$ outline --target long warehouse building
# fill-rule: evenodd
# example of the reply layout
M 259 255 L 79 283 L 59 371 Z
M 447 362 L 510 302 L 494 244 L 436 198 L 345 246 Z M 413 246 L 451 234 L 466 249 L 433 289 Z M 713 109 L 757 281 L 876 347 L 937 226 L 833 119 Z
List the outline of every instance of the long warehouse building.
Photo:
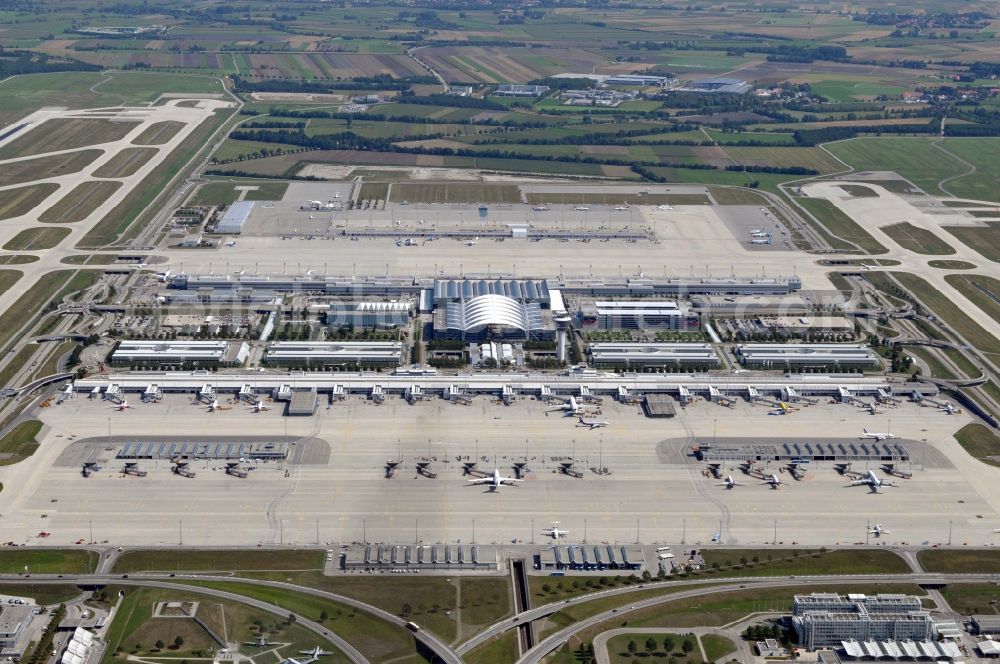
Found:
M 706 343 L 602 343 L 590 344 L 591 358 L 595 366 L 629 368 L 664 367 L 710 368 L 718 365 L 719 359 L 712 347 Z
M 314 342 L 282 341 L 269 344 L 264 360 L 266 364 L 284 366 L 303 366 L 313 368 L 362 366 L 360 367 L 398 366 L 402 361 L 402 344 L 398 342 Z
M 880 362 L 877 356 L 868 346 L 861 344 L 790 344 L 740 344 L 736 346 L 735 351 L 742 364 L 749 367 L 764 368 L 827 368 L 832 367 L 849 368 L 864 368 L 877 366 Z
M 111 364 L 172 365 L 176 366 L 189 365 L 209 366 L 216 365 L 239 365 L 245 361 L 249 353 L 249 345 L 245 342 L 232 342 L 221 340 L 195 341 L 168 341 L 122 340 L 111 356 Z

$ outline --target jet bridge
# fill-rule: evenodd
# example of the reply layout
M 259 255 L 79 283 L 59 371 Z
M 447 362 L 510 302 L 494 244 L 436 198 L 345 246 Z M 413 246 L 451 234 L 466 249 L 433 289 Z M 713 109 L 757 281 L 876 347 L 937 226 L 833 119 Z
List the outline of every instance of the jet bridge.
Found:
M 709 398 L 711 402 L 719 404 L 731 408 L 735 405 L 733 400 L 723 395 L 717 387 L 709 385 Z

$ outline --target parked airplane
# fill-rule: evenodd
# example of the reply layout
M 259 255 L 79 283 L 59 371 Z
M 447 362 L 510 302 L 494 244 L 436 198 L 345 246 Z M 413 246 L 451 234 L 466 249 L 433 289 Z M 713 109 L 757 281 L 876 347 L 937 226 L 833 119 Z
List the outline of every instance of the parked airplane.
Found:
M 782 485 L 782 481 L 776 474 L 772 473 L 768 477 L 764 478 L 763 484 L 769 484 L 772 489 L 778 490 Z
M 537 212 L 544 211 L 548 211 L 550 208 L 546 206 L 540 205 L 538 206 L 534 206 L 532 209 Z
M 958 409 L 954 405 L 949 402 L 944 402 L 944 405 L 940 407 L 940 409 L 950 415 L 958 412 Z
M 891 532 L 883 527 L 881 524 L 876 523 L 876 524 L 870 526 L 868 530 L 868 534 L 874 534 L 878 538 L 885 534 L 890 534 Z
M 261 412 L 269 410 L 269 409 L 263 401 L 257 401 L 254 407 L 254 412 Z
M 615 212 L 616 211 L 627 211 L 631 208 L 627 205 L 623 205 L 614 207 Z
M 585 211 L 589 211 L 592 209 L 588 206 L 578 206 L 574 207 L 575 212 L 576 211 L 582 211 L 587 212 Z
M 270 644 L 269 640 L 265 637 L 259 637 L 252 641 L 244 642 L 244 645 L 252 646 L 258 648 L 267 648 Z
M 671 206 L 667 204 L 657 205 L 657 209 L 662 211 L 666 211 L 673 210 L 672 206 Z
M 727 475 L 723 483 L 720 484 L 720 486 L 724 486 L 728 489 L 732 489 L 736 486 L 743 486 L 742 483 L 736 482 L 732 476 L 733 475 Z
M 208 411 L 210 412 L 214 412 L 219 409 L 219 403 L 217 399 L 214 399 L 213 401 L 208 404 Z
M 565 536 L 570 532 L 567 530 L 562 530 L 558 528 L 560 521 L 554 521 L 551 528 L 542 529 L 542 533 L 550 536 L 554 539 L 558 539 Z
M 869 485 L 872 493 L 877 493 L 879 489 L 884 486 L 896 486 L 890 482 L 880 479 L 872 470 L 868 470 L 866 476 L 852 482 L 849 486 Z
M 751 239 L 750 242 L 751 245 L 768 245 L 773 244 L 773 239 L 769 236 L 765 237 L 756 237 L 755 239 Z
M 469 240 L 465 241 L 465 246 L 470 246 L 477 245 L 478 243 L 478 237 L 476 237 L 471 240 Z
M 600 428 L 609 426 L 609 422 L 605 420 L 599 420 L 595 419 L 587 418 L 581 415 L 579 418 L 579 426 L 584 426 L 588 427 L 592 430 L 596 428 Z
M 518 482 L 522 482 L 522 479 L 509 478 L 501 476 L 498 469 L 494 469 L 493 473 L 485 477 L 469 480 L 468 481 L 470 485 L 478 485 L 485 484 L 489 485 L 491 491 L 496 491 L 505 484 L 509 484 L 512 485 Z
M 570 396 L 567 402 L 559 406 L 556 410 L 566 410 L 568 415 L 581 416 L 587 414 L 588 410 L 585 405 L 580 404 L 575 397 Z
M 311 657 L 312 659 L 316 659 L 323 656 L 328 656 L 334 653 L 323 650 L 318 646 L 310 650 L 300 651 L 299 650 L 299 654 L 307 655 Z
M 124 411 L 127 409 L 131 408 L 127 400 L 123 400 L 123 401 L 119 403 L 117 409 L 119 412 Z
M 866 429 L 863 429 L 863 435 L 860 437 L 863 439 L 872 439 L 880 441 L 888 439 L 895 439 L 899 436 L 886 432 L 870 432 Z

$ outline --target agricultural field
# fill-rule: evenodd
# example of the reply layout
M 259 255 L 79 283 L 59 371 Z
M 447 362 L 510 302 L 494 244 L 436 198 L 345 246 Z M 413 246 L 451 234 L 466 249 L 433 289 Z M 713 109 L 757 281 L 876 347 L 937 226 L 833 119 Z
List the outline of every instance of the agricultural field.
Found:
M 53 118 L 36 127 L 31 127 L 26 133 L 0 148 L 0 160 L 64 150 L 70 150 L 120 140 L 136 127 L 138 123 L 134 122 L 89 118 Z
M 33 227 L 22 230 L 2 247 L 7 250 L 18 251 L 29 251 L 52 248 L 60 243 L 70 232 L 69 228 L 51 227 Z
M 39 221 L 50 223 L 73 223 L 83 220 L 105 201 L 122 186 L 120 182 L 108 181 L 87 181 L 77 185 L 74 189 L 53 205 L 39 215 Z
M 513 48 L 462 46 L 447 46 L 421 49 L 419 57 L 440 73 L 448 83 L 522 83 L 554 74 L 577 71 L 588 73 L 609 62 L 595 53 L 576 48 Z
M 819 148 L 781 147 L 753 147 L 727 146 L 723 149 L 735 162 L 749 166 L 769 166 L 786 167 L 799 166 L 815 170 L 822 174 L 845 170 L 845 167 L 828 153 Z
M 58 184 L 44 183 L 0 191 L 0 219 L 8 219 L 25 215 L 59 188 Z

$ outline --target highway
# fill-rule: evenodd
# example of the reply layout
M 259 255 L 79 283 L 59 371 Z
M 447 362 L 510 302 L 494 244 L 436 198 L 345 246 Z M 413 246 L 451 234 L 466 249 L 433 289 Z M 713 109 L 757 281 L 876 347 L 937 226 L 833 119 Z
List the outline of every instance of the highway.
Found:
M 287 616 L 289 611 L 264 602 L 258 602 L 244 595 L 215 590 L 198 585 L 185 585 L 184 580 L 213 581 L 227 583 L 242 583 L 279 588 L 329 599 L 376 616 L 380 619 L 405 629 L 406 621 L 389 612 L 349 597 L 290 583 L 224 576 L 202 575 L 133 574 L 124 579 L 121 575 L 101 574 L 86 575 L 33 575 L 29 577 L 17 575 L 0 575 L 0 581 L 14 583 L 82 584 L 87 585 L 106 583 L 173 588 L 181 587 L 191 592 L 203 593 L 249 604 L 278 615 Z M 412 635 L 447 664 L 461 664 L 463 660 L 455 651 L 433 634 L 426 631 L 420 631 Z M 300 616 L 299 622 L 330 641 L 350 656 L 352 660 L 360 664 L 368 661 L 348 644 L 321 625 Z
M 567 607 L 606 597 L 621 596 L 625 603 L 629 594 L 654 589 L 682 588 L 686 586 L 702 586 L 633 602 L 627 606 L 609 610 L 575 623 L 545 638 L 518 660 L 518 664 L 535 664 L 578 632 L 633 611 L 671 602 L 723 592 L 730 592 L 750 588 L 806 587 L 815 585 L 906 582 L 920 584 L 995 582 L 999 579 L 997 574 L 942 574 L 921 572 L 900 574 L 830 575 L 739 578 L 719 578 L 703 577 L 674 581 L 653 582 L 595 592 L 533 608 L 494 624 L 454 649 L 432 634 L 423 630 L 413 636 L 448 664 L 460 664 L 464 655 L 476 647 L 524 622 L 543 618 Z M 212 581 L 274 587 L 337 601 L 404 628 L 406 621 L 391 613 L 352 598 L 325 591 L 283 582 L 210 575 L 133 574 L 128 578 L 110 574 L 85 575 L 0 575 L 0 582 L 31 584 L 112 584 L 177 588 L 245 603 L 278 615 L 288 615 L 288 610 L 246 596 L 184 583 L 191 580 Z M 298 616 L 300 623 L 340 648 L 355 662 L 366 662 L 366 658 L 323 626 Z
M 605 597 L 621 595 L 625 596 L 639 591 L 660 588 L 673 588 L 711 583 L 719 583 L 713 586 L 695 588 L 638 601 L 626 607 L 607 611 L 569 626 L 542 640 L 519 660 L 518 664 L 537 662 L 576 633 L 604 621 L 628 612 L 678 600 L 722 592 L 735 591 L 750 587 L 765 588 L 853 583 L 871 583 L 904 582 L 934 584 L 954 582 L 984 582 L 997 580 L 997 574 L 954 574 L 910 573 L 896 574 L 798 576 L 741 578 L 723 578 L 699 577 L 694 579 L 648 583 L 596 592 L 533 608 L 494 624 L 455 648 L 456 652 L 463 655 L 479 645 L 524 622 L 543 618 L 565 608 Z

